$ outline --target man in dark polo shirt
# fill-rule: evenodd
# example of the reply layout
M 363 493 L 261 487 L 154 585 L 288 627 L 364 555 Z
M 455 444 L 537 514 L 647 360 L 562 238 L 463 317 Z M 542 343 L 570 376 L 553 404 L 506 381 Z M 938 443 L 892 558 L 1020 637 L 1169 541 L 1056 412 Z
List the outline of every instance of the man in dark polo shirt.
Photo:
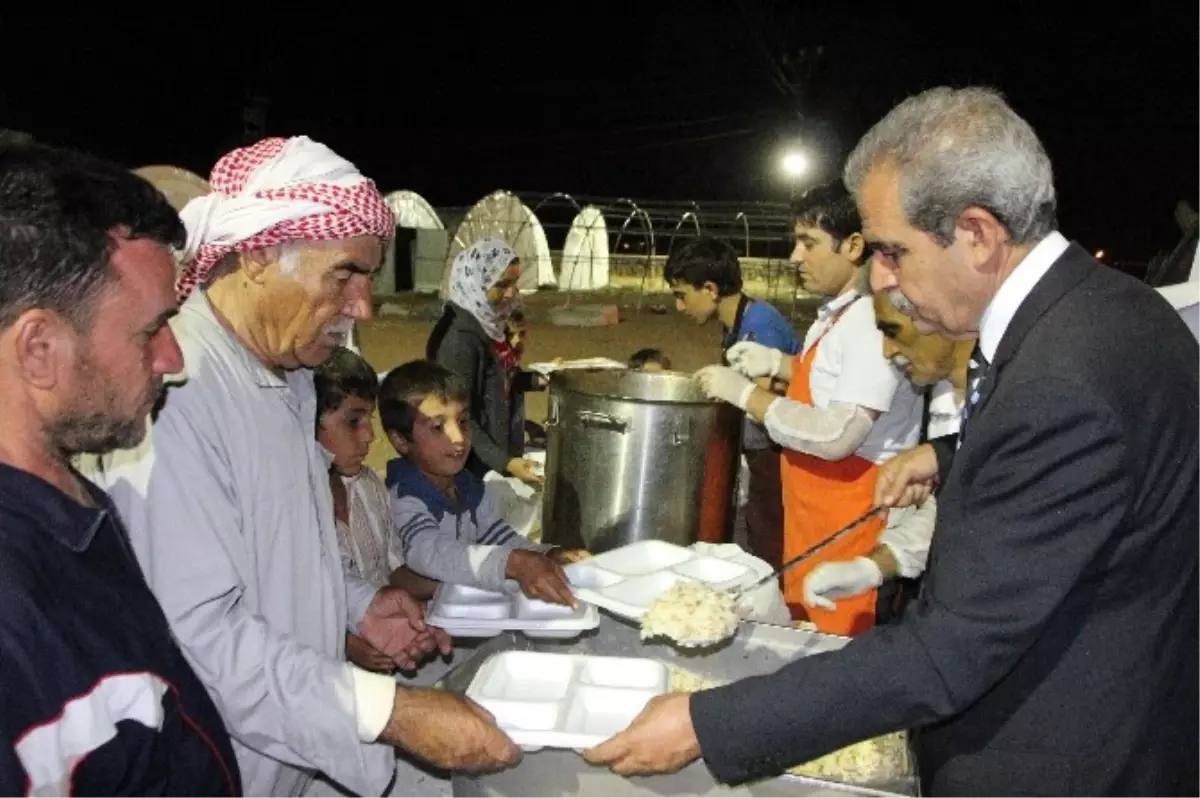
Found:
M 166 320 L 175 313 L 174 262 L 169 246 L 182 246 L 186 232 L 172 207 L 149 183 L 120 167 L 88 156 L 36 145 L 13 145 L 0 153 L 0 472 L 0 795 L 240 795 L 241 780 L 226 730 L 210 698 L 183 657 L 127 543 L 125 532 L 106 496 L 73 470 L 71 457 L 136 445 L 145 433 L 145 418 L 162 393 L 162 376 L 182 370 L 182 355 Z

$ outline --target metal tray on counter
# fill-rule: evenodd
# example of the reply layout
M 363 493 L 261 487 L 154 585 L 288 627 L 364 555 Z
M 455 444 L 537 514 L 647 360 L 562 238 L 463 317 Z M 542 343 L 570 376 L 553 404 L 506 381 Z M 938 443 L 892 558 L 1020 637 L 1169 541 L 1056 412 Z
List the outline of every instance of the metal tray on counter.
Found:
M 455 775 L 452 779 L 454 794 L 476 796 L 674 796 L 678 795 L 721 796 L 919 796 L 915 757 L 906 745 L 907 776 L 879 783 L 853 784 L 788 774 L 736 787 L 717 783 L 703 762 L 696 762 L 676 774 L 628 779 L 586 764 L 575 752 L 549 749 L 527 754 L 519 766 L 502 772 L 475 776 Z M 532 640 L 508 632 L 481 644 L 472 656 L 444 676 L 437 686 L 464 694 L 482 665 L 495 653 L 515 650 L 542 651 L 572 654 L 650 658 L 707 679 L 724 682 L 773 672 L 795 658 L 842 648 L 848 639 L 777 626 L 745 622 L 732 642 L 718 649 L 694 653 L 639 641 L 638 628 L 602 614 L 599 627 L 572 641 Z

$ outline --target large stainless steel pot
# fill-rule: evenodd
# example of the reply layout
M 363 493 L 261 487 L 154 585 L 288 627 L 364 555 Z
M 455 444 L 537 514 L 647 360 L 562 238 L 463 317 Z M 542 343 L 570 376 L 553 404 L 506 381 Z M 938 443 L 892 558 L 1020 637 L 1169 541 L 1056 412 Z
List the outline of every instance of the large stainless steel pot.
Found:
M 643 539 L 658 539 L 684 545 L 700 541 L 723 542 L 729 539 L 732 527 L 742 413 L 728 404 L 707 400 L 689 374 L 614 370 L 571 370 L 554 373 L 549 386 L 546 474 L 543 509 L 543 541 L 600 552 Z

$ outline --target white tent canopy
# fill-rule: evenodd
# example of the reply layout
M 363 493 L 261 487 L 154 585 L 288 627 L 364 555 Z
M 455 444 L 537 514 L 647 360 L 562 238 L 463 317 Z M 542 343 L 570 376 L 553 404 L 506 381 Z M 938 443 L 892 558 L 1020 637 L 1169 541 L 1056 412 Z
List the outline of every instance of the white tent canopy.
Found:
M 186 169 L 169 165 L 148 165 L 132 171 L 149 182 L 163 194 L 178 214 L 191 200 L 209 194 L 211 189 L 207 181 Z M 180 252 L 175 252 L 177 278 L 181 268 Z
M 462 251 L 483 238 L 492 237 L 501 239 L 514 249 L 523 267 L 519 286 L 522 292 L 531 292 L 542 286 L 556 284 L 548 243 L 541 223 L 528 207 L 523 204 L 518 197 L 507 191 L 496 191 L 476 203 L 462 219 L 449 246 L 445 262 L 442 283 L 442 297 L 448 296 L 449 279 L 454 258 Z
M 201 177 L 187 170 L 178 167 L 166 165 L 152 165 L 139 168 L 133 171 L 148 181 L 164 194 L 176 211 L 181 211 L 190 200 L 208 194 L 210 190 L 208 183 Z
M 559 272 L 559 287 L 568 290 L 592 290 L 607 287 L 609 280 L 609 250 L 607 228 L 603 214 L 599 208 L 589 205 L 582 209 L 572 222 L 564 244 Z
M 442 262 L 448 241 L 444 223 L 430 203 L 417 193 L 409 190 L 400 190 L 385 195 L 385 201 L 394 214 L 397 228 L 415 230 L 417 235 L 408 243 L 409 253 L 407 260 L 412 268 L 412 289 L 420 293 L 435 293 L 439 290 L 442 271 Z M 396 268 L 396 249 L 397 239 L 393 238 L 389 243 L 382 266 L 376 276 L 374 284 L 377 293 L 391 293 L 397 286 Z
M 407 190 L 401 190 L 390 193 L 385 197 L 385 201 L 396 217 L 396 226 L 411 229 L 444 229 L 444 224 L 433 207 L 422 197 L 415 192 Z

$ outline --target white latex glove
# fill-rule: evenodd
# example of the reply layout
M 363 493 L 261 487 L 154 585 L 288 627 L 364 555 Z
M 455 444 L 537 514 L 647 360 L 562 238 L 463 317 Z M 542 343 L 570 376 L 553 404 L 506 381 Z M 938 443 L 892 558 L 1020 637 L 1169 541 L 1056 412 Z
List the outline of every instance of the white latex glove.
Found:
M 709 398 L 723 401 L 736 406 L 745 411 L 746 404 L 755 387 L 751 381 L 733 369 L 728 367 L 714 365 L 705 367 L 696 372 L 694 376 L 704 394 Z
M 732 346 L 726 353 L 730 366 L 740 373 L 752 379 L 766 377 L 773 378 L 778 375 L 782 364 L 783 352 L 752 341 L 743 341 Z
M 881 571 L 876 563 L 865 557 L 858 557 L 852 560 L 824 563 L 817 566 L 806 576 L 803 585 L 803 601 L 808 606 L 830 610 L 836 609 L 836 599 L 854 596 L 872 588 L 879 587 L 883 580 Z

